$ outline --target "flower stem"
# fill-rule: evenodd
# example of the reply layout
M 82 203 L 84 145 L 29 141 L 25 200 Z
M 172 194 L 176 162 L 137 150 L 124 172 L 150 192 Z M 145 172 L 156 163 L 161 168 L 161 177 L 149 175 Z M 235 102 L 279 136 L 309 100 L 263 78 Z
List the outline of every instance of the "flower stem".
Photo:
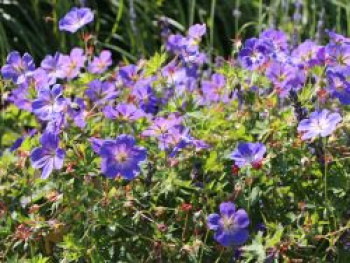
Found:
M 190 11 L 189 22 L 189 26 L 191 26 L 192 25 L 194 20 L 195 14 L 196 0 L 192 0 L 191 2 Z
M 224 248 L 222 248 L 220 253 L 219 256 L 215 262 L 216 263 L 222 262 L 220 261 L 224 251 Z
M 215 16 L 216 0 L 212 0 L 211 4 L 210 19 L 210 51 L 209 51 L 212 56 L 212 53 L 214 41 L 214 25 L 215 21 L 214 20 Z
M 187 229 L 188 227 L 188 223 L 189 213 L 187 212 L 186 214 L 185 223 L 182 234 L 182 242 L 185 242 Z
M 204 244 L 202 246 L 200 254 L 199 261 L 198 261 L 199 263 L 202 262 L 203 257 L 204 253 L 204 245 L 206 244 L 208 236 L 209 236 L 209 230 L 207 230 L 206 233 L 204 240 Z
M 324 157 L 323 155 L 324 171 L 324 189 L 325 201 L 326 205 L 328 204 L 327 187 L 327 168 L 326 151 L 326 147 L 327 141 L 325 138 L 323 145 L 323 153 Z

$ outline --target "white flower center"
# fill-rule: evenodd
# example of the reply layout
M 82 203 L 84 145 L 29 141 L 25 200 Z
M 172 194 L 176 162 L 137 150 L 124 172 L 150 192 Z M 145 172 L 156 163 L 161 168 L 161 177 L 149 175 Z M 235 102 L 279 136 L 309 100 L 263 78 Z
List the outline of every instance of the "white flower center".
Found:
M 221 218 L 222 225 L 225 231 L 231 231 L 235 229 L 234 218 L 234 216 L 229 217 L 225 215 Z
M 124 151 L 120 151 L 120 152 L 116 154 L 115 158 L 117 162 L 122 163 L 126 162 L 128 158 L 128 154 Z
M 328 123 L 326 119 L 319 119 L 316 124 L 315 126 L 316 130 L 320 133 L 324 131 L 326 128 L 327 130 L 328 124 Z

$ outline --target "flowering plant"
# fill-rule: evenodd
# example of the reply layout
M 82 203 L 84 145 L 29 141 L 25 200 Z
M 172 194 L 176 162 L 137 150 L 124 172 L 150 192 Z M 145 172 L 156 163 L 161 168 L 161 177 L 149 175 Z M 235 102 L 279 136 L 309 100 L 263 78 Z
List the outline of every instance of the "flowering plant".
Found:
M 0 239 L 0 258 L 17 260 L 49 260 L 105 262 L 229 262 L 233 260 L 240 262 L 346 262 L 349 257 L 349 141 L 349 41 L 333 32 L 329 32 L 329 42 L 324 46 L 310 40 L 293 47 L 284 32 L 273 29 L 264 30 L 257 38 L 248 39 L 240 49 L 234 49 L 232 58 L 226 60 L 215 58 L 200 47 L 207 30 L 206 25 L 197 24 L 190 27 L 186 34 L 172 34 L 167 39 L 163 51 L 148 59 L 129 64 L 116 61 L 107 49 L 93 55 L 92 50 L 98 50 L 90 39 L 85 39 L 84 48 L 75 47 L 67 54 L 47 55 L 36 68 L 33 58 L 27 53 L 22 56 L 16 51 L 11 52 L 1 70 L 1 86 L 9 95 L 2 117 L 6 123 L 16 122 L 15 129 L 6 133 L 0 159 Z M 93 21 L 93 12 L 87 8 L 74 8 L 60 20 L 59 29 L 74 33 Z M 214 213 L 220 206 L 220 214 Z

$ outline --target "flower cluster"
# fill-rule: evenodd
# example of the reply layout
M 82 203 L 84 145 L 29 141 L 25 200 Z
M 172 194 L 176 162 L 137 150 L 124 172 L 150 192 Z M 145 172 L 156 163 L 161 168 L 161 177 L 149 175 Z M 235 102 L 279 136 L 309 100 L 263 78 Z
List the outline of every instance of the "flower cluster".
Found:
M 333 32 L 329 32 L 329 43 L 323 46 L 309 39 L 296 46 L 291 46 L 287 34 L 275 29 L 264 30 L 258 37 L 246 40 L 233 59 L 226 60 L 216 57 L 217 64 L 213 63 L 211 56 L 201 50 L 201 43 L 207 31 L 206 24 L 195 24 L 184 34 L 171 34 L 167 37 L 163 54 L 157 54 L 150 60 L 140 60 L 132 64 L 117 63 L 112 58 L 112 52 L 108 50 L 93 51 L 98 49 L 86 38 L 84 48 L 74 46 L 68 54 L 58 52 L 47 56 L 36 66 L 31 55 L 12 51 L 1 69 L 1 75 L 11 89 L 7 100 L 29 116 L 25 134 L 19 137 L 9 149 L 11 153 L 19 152 L 24 141 L 30 141 L 28 153 L 33 168 L 42 170 L 40 176 L 44 179 L 66 167 L 68 175 L 75 165 L 80 173 L 102 175 L 110 179 L 124 178 L 127 182 L 151 184 L 153 177 L 161 172 L 169 177 L 158 180 L 162 192 L 157 199 L 156 209 L 167 191 L 181 185 L 186 196 L 192 189 L 200 199 L 213 203 L 216 182 L 223 183 L 218 189 L 217 201 L 233 200 L 246 209 L 236 209 L 235 203 L 227 202 L 221 203 L 219 214 L 205 214 L 206 208 L 198 212 L 198 220 L 206 221 L 207 227 L 215 232 L 214 239 L 223 246 L 240 247 L 250 239 L 249 225 L 256 225 L 265 219 L 265 213 L 258 211 L 260 222 L 255 222 L 251 206 L 263 208 L 263 201 L 257 205 L 257 199 L 263 192 L 282 195 L 286 188 L 271 191 L 281 173 L 293 173 L 297 170 L 310 171 L 305 156 L 302 169 L 296 157 L 289 161 L 299 167 L 291 169 L 284 163 L 280 165 L 278 161 L 302 145 L 322 148 L 304 154 L 320 156 L 322 174 L 326 177 L 324 164 L 332 154 L 316 143 L 341 132 L 341 123 L 346 121 L 346 108 L 350 103 L 350 40 Z M 59 30 L 74 33 L 92 22 L 95 16 L 89 8 L 74 8 L 59 21 Z M 251 187 L 261 176 L 265 187 Z M 187 219 L 194 207 L 190 203 L 191 209 L 181 209 Z M 153 223 L 158 219 L 151 219 L 140 211 L 142 218 Z M 166 231 L 167 227 L 159 222 L 158 231 Z M 227 178 L 230 168 L 238 176 Z M 148 197 L 156 190 L 152 188 L 142 198 Z M 128 199 L 133 200 L 133 192 L 124 194 Z M 104 194 L 106 201 L 114 192 Z M 223 195 L 227 188 L 230 192 L 228 196 Z M 182 239 L 186 236 L 187 222 Z

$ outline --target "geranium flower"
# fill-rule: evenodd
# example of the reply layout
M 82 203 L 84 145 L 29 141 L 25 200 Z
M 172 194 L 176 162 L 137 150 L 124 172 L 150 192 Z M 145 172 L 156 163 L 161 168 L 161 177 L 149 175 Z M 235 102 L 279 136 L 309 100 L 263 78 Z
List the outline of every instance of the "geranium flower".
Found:
M 318 111 L 311 113 L 309 118 L 301 121 L 298 126 L 298 132 L 303 132 L 302 140 L 314 139 L 318 136 L 324 137 L 328 136 L 334 132 L 338 123 L 342 122 L 342 118 L 339 113 L 331 113 L 326 109 L 321 110 L 323 111 Z
M 139 71 L 138 66 L 130 64 L 132 65 L 125 66 L 119 69 L 119 75 L 121 78 L 121 79 L 125 86 L 129 87 L 135 84 L 135 83 L 140 77 L 139 73 L 137 72 Z
M 336 44 L 332 42 L 330 42 L 325 48 L 325 58 L 328 66 L 332 66 L 340 68 L 345 68 L 350 66 L 350 45 L 348 44 Z
M 117 137 L 116 140 L 107 140 L 103 142 L 98 152 L 102 159 L 101 166 L 101 170 L 103 174 L 110 178 L 114 178 L 117 176 L 121 176 L 129 180 L 133 179 L 139 174 L 140 170 L 140 163 L 146 160 L 147 153 L 145 148 L 139 147 L 135 145 L 135 141 L 133 137 L 128 135 L 122 134 Z
M 51 84 L 55 83 L 57 78 L 59 77 L 58 69 L 59 65 L 58 66 L 59 61 L 60 53 L 56 52 L 54 56 L 50 55 L 47 55 L 42 61 L 40 67 L 44 70 L 45 70 L 48 76 L 48 78 L 53 82 L 49 84 Z
M 32 102 L 32 110 L 34 114 L 38 116 L 41 120 L 45 120 L 46 121 L 51 120 L 54 114 L 62 112 L 66 105 L 66 99 L 62 97 L 63 91 L 62 86 L 58 84 L 56 84 L 51 89 L 48 87 L 41 89 L 38 94 L 38 98 Z
M 206 25 L 204 24 L 194 24 L 196 25 L 192 25 L 188 30 L 188 37 L 189 37 L 196 40 L 200 40 L 202 37 L 202 36 L 206 34 Z
M 86 89 L 85 93 L 89 98 L 96 105 L 104 105 L 108 103 L 110 101 L 112 101 L 118 96 L 119 92 L 115 89 L 115 85 L 111 82 L 107 81 L 103 82 L 97 79 L 92 81 L 88 84 L 89 89 Z
M 207 219 L 207 224 L 210 229 L 215 231 L 214 238 L 219 243 L 224 246 L 238 245 L 242 245 L 248 239 L 249 235 L 247 228 L 250 222 L 246 211 L 242 209 L 236 210 L 235 204 L 230 202 L 220 203 L 220 214 L 210 214 Z
M 92 148 L 96 154 L 99 154 L 102 144 L 107 140 L 104 140 L 99 138 L 95 138 L 93 137 L 89 139 L 89 141 L 91 145 Z
M 179 34 L 173 34 L 168 37 L 166 45 L 167 50 L 173 52 L 174 54 L 178 54 L 180 53 L 182 48 L 185 46 L 186 42 L 186 38 L 183 36 Z
M 81 68 L 83 68 L 85 63 L 86 58 L 84 54 L 84 50 L 80 48 L 73 48 L 70 53 L 69 55 L 60 55 L 58 61 L 58 69 L 57 73 L 58 77 L 62 78 L 66 78 L 69 80 L 71 80 L 79 75 Z
M 183 36 L 179 34 L 171 35 L 168 38 L 166 45 L 167 50 L 172 52 L 175 54 L 180 55 L 180 57 L 184 62 L 194 64 L 200 64 L 204 63 L 207 59 L 206 54 L 199 52 L 199 45 L 201 41 L 202 36 L 206 33 L 206 26 L 204 25 L 197 24 L 190 27 L 188 33 L 187 37 Z
M 84 128 L 86 124 L 85 120 L 86 112 L 86 108 L 85 101 L 81 98 L 77 98 L 71 99 L 68 102 L 67 113 L 70 118 L 74 121 L 75 125 L 82 129 Z
M 266 70 L 266 75 L 273 84 L 276 91 L 281 98 L 286 97 L 291 89 L 298 90 L 302 88 L 304 84 L 306 78 L 304 72 L 297 67 L 292 65 L 288 63 L 285 63 L 274 61 L 270 63 Z
M 174 88 L 175 94 L 177 96 L 181 96 L 184 92 L 188 91 L 193 92 L 196 87 L 196 80 L 198 76 L 197 73 L 197 68 L 195 67 L 187 68 L 189 67 L 182 67 L 178 66 L 173 63 L 170 63 L 162 69 L 162 74 L 165 78 L 167 85 Z
M 170 151 L 169 157 L 172 158 L 176 156 L 181 150 L 189 146 L 190 146 L 194 147 L 196 151 L 197 151 L 209 148 L 209 145 L 204 142 L 204 141 L 196 139 L 190 135 L 190 131 L 189 129 L 182 126 L 174 128 L 172 128 L 164 137 L 160 139 L 159 145 L 160 145 L 162 150 L 164 147 L 167 149 L 171 148 L 171 153 Z
M 287 51 L 288 49 L 288 38 L 286 34 L 282 31 L 277 30 L 273 29 L 268 29 L 260 33 L 259 37 L 260 39 L 264 39 L 268 41 L 271 41 L 275 51 Z
M 255 166 L 259 164 L 263 159 L 264 155 L 266 152 L 266 147 L 261 143 L 251 143 L 247 142 L 249 143 L 239 143 L 237 149 L 230 155 L 230 159 L 234 160 L 236 165 L 241 168 L 242 167 L 249 165 Z
M 349 46 L 350 42 L 350 38 L 347 38 L 342 35 L 338 34 L 333 31 L 329 31 L 326 33 L 328 33 L 330 40 L 331 44 L 348 44 Z
M 32 111 L 32 103 L 29 88 L 28 86 L 24 84 L 20 84 L 19 87 L 11 91 L 11 93 L 8 99 L 8 101 L 12 103 L 18 107 L 20 109 L 30 112 Z
M 133 89 L 132 93 L 138 101 L 139 104 L 141 109 L 147 113 L 155 114 L 157 111 L 159 104 L 159 100 L 156 96 L 154 91 L 152 90 L 151 85 L 151 80 L 146 79 L 148 80 L 142 80 L 138 81 Z
M 45 133 L 40 137 L 40 142 L 42 146 L 34 149 L 31 153 L 31 158 L 32 166 L 37 169 L 42 169 L 42 178 L 46 180 L 53 170 L 57 170 L 62 168 L 65 155 L 65 151 L 59 147 L 59 138 L 57 134 L 49 133 Z
M 202 86 L 202 90 L 204 98 L 205 103 L 216 102 L 214 103 L 221 102 L 225 103 L 229 102 L 230 98 L 230 90 L 226 88 L 226 81 L 225 77 L 221 74 L 212 74 L 211 81 L 203 81 Z
M 42 89 L 38 92 L 38 98 L 32 102 L 32 109 L 33 113 L 37 115 L 41 120 L 43 120 L 47 121 L 51 119 L 54 114 L 62 112 L 62 111 L 66 105 L 66 99 L 62 97 L 63 89 L 62 91 L 62 86 L 58 84 L 57 84 L 52 87 L 52 89 L 46 87 Z
M 269 61 L 271 52 L 272 52 L 272 45 L 270 41 L 266 41 L 265 39 L 251 38 L 246 41 L 244 46 L 241 51 L 240 51 L 238 56 L 239 60 L 243 67 L 249 70 L 255 70 L 261 67 L 266 63 Z
M 177 127 L 181 124 L 182 120 L 182 117 L 178 117 L 174 114 L 170 114 L 167 118 L 162 117 L 158 117 L 154 119 L 150 127 L 144 131 L 142 132 L 142 136 L 153 137 L 154 137 L 162 141 L 168 133 L 170 129 Z M 161 148 L 163 144 L 160 144 Z
M 199 51 L 199 47 L 198 45 L 200 44 L 202 37 L 202 36 L 206 34 L 206 25 L 204 24 L 195 24 L 190 27 L 188 31 L 188 37 L 186 43 L 187 46 L 186 47 L 187 52 L 191 53 L 193 52 L 197 53 Z
M 9 79 L 13 81 L 14 83 L 19 84 L 25 83 L 28 73 L 35 70 L 35 66 L 34 61 L 31 55 L 27 53 L 25 53 L 22 58 L 20 54 L 20 53 L 16 51 L 12 51 L 7 57 L 6 63 L 1 69 L 1 73 L 4 79 Z
M 87 68 L 90 73 L 97 74 L 101 74 L 107 70 L 110 65 L 111 67 L 112 63 L 112 54 L 111 52 L 107 50 L 103 50 L 102 52 L 101 50 L 100 56 L 95 56 L 92 61 L 91 63 L 90 61 L 88 68 Z
M 135 121 L 145 116 L 145 113 L 140 109 L 135 106 L 136 105 L 124 103 L 120 103 L 114 108 L 111 106 L 106 106 L 103 110 L 103 112 L 106 117 L 110 119 L 118 119 L 126 121 Z
M 349 105 L 350 103 L 350 84 L 348 80 L 350 76 L 350 70 L 349 66 L 344 68 L 340 68 L 332 69 L 327 71 L 327 79 L 329 84 L 328 88 L 332 96 L 338 98 L 341 103 L 345 105 Z
M 39 90 L 50 85 L 52 85 L 55 83 L 55 79 L 51 79 L 50 77 L 45 70 L 41 68 L 37 68 L 36 70 L 32 71 L 28 77 L 28 82 L 29 84 L 34 86 L 36 90 Z
M 80 8 L 74 7 L 62 18 L 60 19 L 59 24 L 59 30 L 63 31 L 67 31 L 71 33 L 74 33 L 87 24 L 91 23 L 94 19 L 94 15 L 90 8 Z
M 324 57 L 319 54 L 323 54 L 324 48 L 321 46 L 312 41 L 308 40 L 299 45 L 296 49 L 292 51 L 291 58 L 292 60 L 295 65 L 305 67 L 312 67 L 316 65 L 318 65 L 324 62 Z

